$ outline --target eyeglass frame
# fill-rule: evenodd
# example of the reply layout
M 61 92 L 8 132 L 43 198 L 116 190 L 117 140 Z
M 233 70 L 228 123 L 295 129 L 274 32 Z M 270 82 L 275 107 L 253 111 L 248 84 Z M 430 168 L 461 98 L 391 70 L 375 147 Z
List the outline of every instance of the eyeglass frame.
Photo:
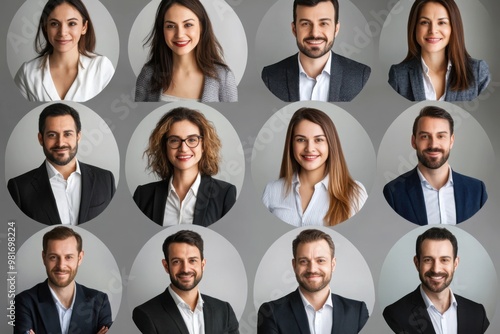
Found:
M 184 139 L 182 139 L 178 136 L 173 135 L 171 136 L 166 137 L 166 143 L 169 148 L 174 149 L 179 149 L 182 145 L 184 142 L 188 148 L 196 148 L 200 143 L 203 138 L 203 136 L 199 135 L 191 135 L 187 137 Z M 176 138 L 180 140 L 180 144 L 178 146 L 174 147 L 172 147 L 169 143 L 169 139 L 172 138 Z M 198 140 L 196 145 L 194 146 L 190 146 L 187 141 L 188 140 L 192 138 L 197 138 Z

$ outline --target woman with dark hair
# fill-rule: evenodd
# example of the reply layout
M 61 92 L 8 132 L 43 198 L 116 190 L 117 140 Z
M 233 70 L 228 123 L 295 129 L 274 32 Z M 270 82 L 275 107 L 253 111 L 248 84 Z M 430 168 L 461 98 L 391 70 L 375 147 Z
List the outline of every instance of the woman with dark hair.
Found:
M 237 87 L 233 73 L 224 62 L 222 49 L 214 34 L 210 20 L 205 9 L 199 0 L 162 0 L 157 10 L 154 26 L 145 44 L 150 44 L 149 58 L 138 77 L 136 87 L 135 101 L 163 101 L 194 100 L 204 102 L 232 102 L 237 101 Z
M 344 157 L 340 141 L 334 124 L 328 115 L 319 110 L 311 108 L 301 108 L 295 112 L 290 121 L 287 131 L 280 172 L 279 179 L 268 184 L 265 189 L 263 196 L 263 202 L 270 211 L 285 222 L 295 226 L 318 225 L 333 226 L 346 220 L 360 210 L 367 198 L 366 190 L 362 184 L 351 177 Z
M 473 59 L 466 50 L 462 19 L 458 8 L 454 0 L 415 0 L 409 15 L 407 36 L 408 46 L 408 52 L 406 58 L 399 64 L 391 66 L 389 74 L 389 83 L 399 94 L 412 101 L 430 100 L 447 101 L 469 101 L 474 99 L 485 90 L 490 80 L 489 68 L 485 61 Z
M 93 26 L 88 12 L 81 0 L 49 0 L 44 7 L 40 19 L 35 41 L 35 48 L 38 54 L 36 58 L 23 64 L 15 76 L 15 82 L 24 97 L 31 101 L 46 101 L 67 100 L 79 102 L 87 101 L 102 91 L 109 82 L 114 74 L 114 67 L 108 58 L 94 53 L 96 39 Z
M 149 144 L 144 153 L 148 159 L 148 168 L 159 177 L 160 181 L 138 186 L 133 196 L 134 200 L 144 214 L 159 225 L 167 226 L 181 224 L 193 224 L 207 226 L 218 220 L 228 212 L 236 201 L 236 187 L 229 183 L 212 178 L 219 170 L 221 142 L 212 124 L 198 111 L 181 107 L 172 110 L 164 115 L 159 121 L 149 137 Z

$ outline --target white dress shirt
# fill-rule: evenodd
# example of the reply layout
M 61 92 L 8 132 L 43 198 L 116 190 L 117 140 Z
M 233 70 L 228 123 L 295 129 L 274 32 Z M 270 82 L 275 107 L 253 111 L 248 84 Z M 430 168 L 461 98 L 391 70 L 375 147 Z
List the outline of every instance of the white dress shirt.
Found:
M 426 209 L 428 224 L 449 224 L 456 225 L 456 213 L 454 191 L 451 166 L 449 169 L 449 176 L 447 182 L 438 190 L 431 186 L 417 167 L 417 172 L 421 182 L 421 186 L 423 191 Z
M 65 96 L 64 100 L 79 102 L 83 102 L 92 98 L 103 90 L 110 81 L 114 73 L 114 68 L 110 60 L 104 56 L 95 55 L 94 57 L 88 57 L 80 54 L 77 78 L 73 82 Z M 24 97 L 30 101 L 54 101 L 61 100 L 51 76 L 49 60 L 51 56 L 36 58 L 23 64 L 18 71 L 14 80 Z M 44 58 L 46 60 L 44 65 Z
M 305 211 L 302 211 L 302 203 L 299 191 L 300 185 L 300 181 L 297 174 L 294 174 L 290 191 L 289 193 L 285 195 L 285 182 L 283 178 L 268 183 L 264 191 L 262 199 L 265 206 L 276 216 L 287 223 L 296 226 L 301 226 L 324 225 L 324 218 L 329 208 L 330 198 L 328 187 L 329 176 L 328 175 L 314 186 L 314 192 L 310 201 Z M 360 186 L 361 190 L 360 196 L 357 203 L 352 203 L 351 216 L 355 214 L 363 205 L 368 197 L 365 188 L 359 181 L 355 182 Z
M 299 293 L 303 303 L 307 315 L 309 328 L 311 334 L 326 334 L 331 333 L 333 324 L 333 306 L 331 292 L 329 291 L 328 297 L 323 306 L 316 312 L 314 308 L 305 297 L 299 288 Z
M 445 77 L 445 91 L 443 95 L 438 99 L 436 95 L 436 92 L 432 83 L 429 73 L 429 68 L 426 64 L 423 58 L 421 58 L 422 68 L 423 69 L 422 73 L 424 88 L 425 96 L 426 100 L 440 101 L 444 101 L 445 96 L 448 89 L 448 79 L 452 66 L 451 61 L 448 61 L 447 70 Z
M 300 56 L 298 57 L 299 71 L 299 87 L 300 101 L 316 100 L 321 101 L 327 102 L 328 100 L 330 83 L 331 57 L 332 59 L 331 52 L 329 52 L 329 56 L 327 61 L 323 69 L 319 75 L 315 78 L 309 77 L 305 72 L 300 61 Z
M 76 170 L 65 180 L 64 178 L 51 163 L 46 160 L 46 166 L 52 191 L 55 198 L 58 211 L 62 224 L 71 225 L 77 225 L 81 200 L 81 173 L 78 161 L 76 161 Z
M 193 221 L 198 190 L 201 182 L 201 176 L 199 172 L 194 182 L 191 186 L 182 202 L 181 202 L 173 184 L 173 177 L 171 177 L 169 181 L 167 201 L 166 202 L 163 222 L 163 226 L 168 226 L 182 224 L 192 224 Z
M 450 306 L 442 315 L 425 293 L 420 285 L 420 291 L 430 318 L 434 329 L 436 334 L 457 334 L 458 328 L 457 306 L 458 304 L 450 288 L 450 295 L 451 301 Z
M 65 308 L 58 298 L 56 294 L 53 290 L 49 284 L 49 288 L 58 313 L 61 330 L 61 334 L 68 334 L 70 322 L 72 314 L 74 304 L 76 297 L 76 287 L 73 281 L 74 288 L 75 287 L 71 304 L 69 308 Z
M 194 311 L 192 311 L 189 305 L 182 300 L 182 298 L 174 292 L 172 288 L 169 285 L 168 290 L 174 301 L 187 327 L 190 334 L 205 334 L 205 328 L 203 310 L 203 303 L 202 296 L 198 290 L 198 299 Z

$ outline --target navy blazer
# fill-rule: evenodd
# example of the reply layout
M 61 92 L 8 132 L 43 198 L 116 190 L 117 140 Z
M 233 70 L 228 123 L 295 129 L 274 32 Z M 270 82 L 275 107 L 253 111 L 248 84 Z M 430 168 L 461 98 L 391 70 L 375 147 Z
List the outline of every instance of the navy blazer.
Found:
M 389 79 L 388 81 L 392 88 L 402 96 L 411 101 L 421 101 L 426 100 L 423 79 L 423 72 L 420 58 L 414 58 L 391 66 L 389 73 Z M 490 81 L 490 74 L 488 64 L 483 60 L 478 60 L 471 58 L 470 60 L 475 80 L 471 87 L 464 91 L 453 91 L 448 89 L 445 95 L 445 101 L 470 101 L 474 99 L 486 89 Z
M 384 186 L 383 193 L 389 205 L 400 215 L 413 223 L 420 225 L 428 225 L 424 196 L 420 180 L 416 167 L 410 171 L 401 175 Z M 457 173 L 452 170 L 457 225 L 473 216 L 484 204 L 488 198 L 485 185 L 482 181 Z
M 214 223 L 225 215 L 232 207 L 236 200 L 236 187 L 229 183 L 215 179 L 210 176 L 202 175 L 196 201 L 193 222 L 194 225 L 208 226 Z M 162 226 L 168 193 L 169 177 L 164 180 L 138 186 L 134 193 L 133 198 L 137 205 L 145 215 L 156 223 Z
M 61 220 L 59 215 L 55 198 L 52 191 L 45 162 L 43 162 L 41 166 L 37 168 L 8 181 L 8 189 L 14 201 L 23 212 L 31 218 L 47 225 L 61 224 Z M 81 174 L 81 197 L 78 224 L 81 224 L 96 217 L 105 210 L 115 193 L 115 182 L 113 174 L 109 171 L 90 165 L 79 162 Z
M 30 289 L 22 292 L 15 297 L 16 313 L 16 324 L 14 328 L 14 334 L 24 334 L 31 329 L 37 334 L 61 334 L 61 330 L 57 308 L 50 291 L 47 280 L 36 285 Z M 112 313 L 107 294 L 84 286 L 76 283 L 75 291 L 76 295 L 70 322 L 68 334 L 95 334 L 104 326 L 110 327 L 112 323 Z
M 436 334 L 434 329 L 423 299 L 420 292 L 420 287 L 384 309 L 383 315 L 387 323 L 394 333 L 401 334 Z M 483 305 L 477 303 L 455 294 L 455 298 L 457 302 L 457 312 L 458 334 L 483 334 L 489 326 L 489 322 Z
M 260 306 L 258 313 L 257 334 L 310 334 L 309 326 L 307 316 L 303 302 L 297 289 L 289 294 L 277 300 L 265 303 Z M 345 298 L 336 294 L 332 294 L 333 312 L 333 319 L 332 334 L 354 334 L 359 333 L 367 321 L 369 316 L 367 308 L 364 302 Z
M 188 329 L 176 304 L 169 292 L 167 288 L 163 293 L 134 308 L 132 317 L 134 322 L 142 334 L 161 334 L 165 333 L 174 334 L 189 334 Z M 206 334 L 239 334 L 239 325 L 231 305 L 227 302 L 202 294 L 203 304 L 203 315 Z
M 371 68 L 365 65 L 332 52 L 329 93 L 328 102 L 349 102 L 362 90 L 368 79 L 371 72 Z M 276 96 L 283 101 L 291 102 L 300 101 L 299 84 L 299 75 L 298 54 L 295 54 L 277 63 L 264 67 L 262 71 L 262 79 L 269 90 Z

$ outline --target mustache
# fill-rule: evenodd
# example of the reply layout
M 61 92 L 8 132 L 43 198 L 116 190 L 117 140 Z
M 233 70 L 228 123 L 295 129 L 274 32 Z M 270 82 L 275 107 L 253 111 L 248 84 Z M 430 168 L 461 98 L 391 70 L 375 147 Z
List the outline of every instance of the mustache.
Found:
M 319 276 L 323 277 L 324 275 L 323 273 L 317 272 L 306 272 L 304 275 L 304 277 L 308 278 L 312 276 Z
M 71 149 L 71 147 L 70 146 L 54 146 L 49 149 L 54 150 L 67 149 Z
M 439 148 L 427 148 L 429 149 L 425 149 L 424 152 L 430 153 L 441 152 L 439 153 L 444 153 L 444 150 Z
M 428 271 L 423 275 L 426 277 L 430 277 L 428 278 L 435 277 L 442 277 L 447 278 L 448 276 L 448 274 L 447 273 L 441 272 Z
M 305 38 L 304 41 L 325 41 L 326 43 L 327 39 L 323 37 L 322 37 L 308 36 L 310 37 Z

